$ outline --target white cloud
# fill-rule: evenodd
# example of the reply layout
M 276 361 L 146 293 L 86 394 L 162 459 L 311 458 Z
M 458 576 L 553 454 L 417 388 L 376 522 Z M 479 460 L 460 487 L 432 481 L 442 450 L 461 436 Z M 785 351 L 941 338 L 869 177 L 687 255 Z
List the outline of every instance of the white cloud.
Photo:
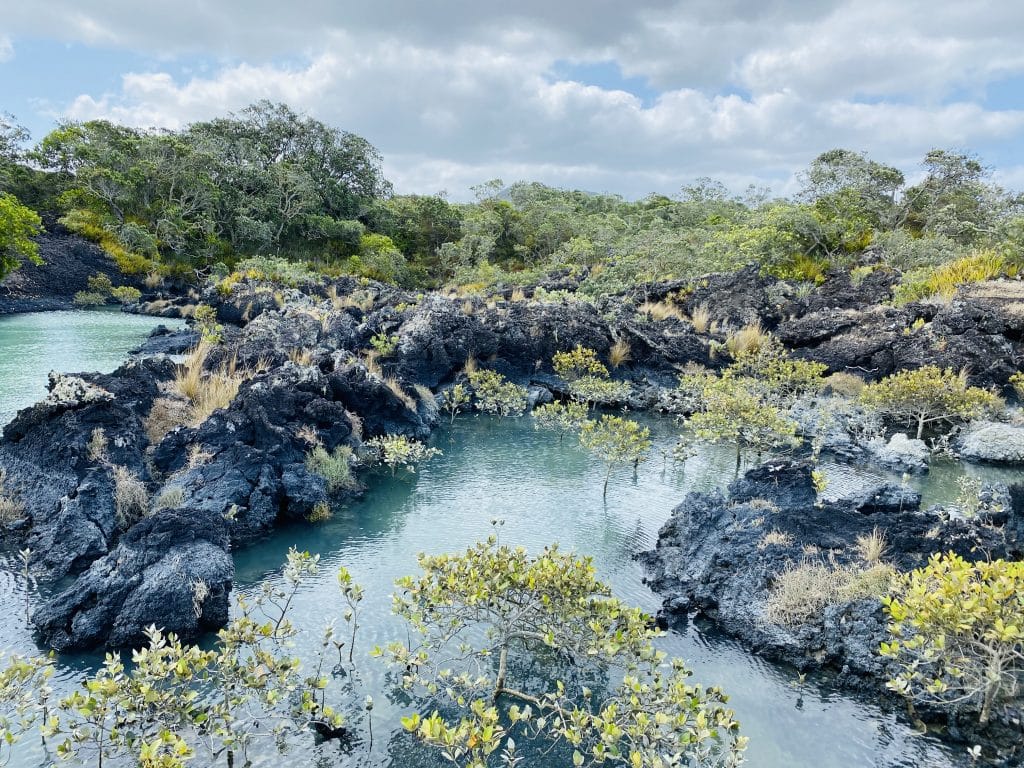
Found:
M 0 35 L 0 63 L 7 62 L 14 58 L 15 52 L 13 44 L 9 37 Z
M 469 185 L 490 177 L 525 178 L 637 196 L 653 190 L 670 192 L 697 175 L 715 175 L 736 184 L 762 180 L 784 184 L 819 151 L 844 145 L 905 166 L 934 146 L 975 147 L 1014 140 L 1024 133 L 1024 112 L 986 109 L 979 97 L 992 82 L 1024 75 L 1024 55 L 1018 41 L 1024 6 L 995 0 L 939 5 L 923 0 L 799 0 L 652 0 L 635 4 L 608 0 L 522 0 L 498 10 L 493 4 L 456 0 L 440 5 L 389 0 L 344 6 L 327 0 L 224 0 L 216 5 L 195 0 L 147 5 L 145 19 L 128 0 L 52 0 L 45 11 L 15 11 L 6 27 L 25 34 L 43 25 L 61 37 L 164 56 L 189 51 L 226 62 L 178 79 L 162 69 L 125 74 L 116 92 L 82 94 L 66 107 L 71 118 L 106 117 L 137 125 L 173 127 L 240 108 L 259 98 L 284 101 L 318 118 L 364 135 L 382 151 L 398 190 L 431 192 L 445 187 L 456 197 L 466 197 Z M 646 78 L 659 93 L 651 102 L 608 84 L 590 84 L 552 76 L 560 62 L 616 62 L 627 77 Z

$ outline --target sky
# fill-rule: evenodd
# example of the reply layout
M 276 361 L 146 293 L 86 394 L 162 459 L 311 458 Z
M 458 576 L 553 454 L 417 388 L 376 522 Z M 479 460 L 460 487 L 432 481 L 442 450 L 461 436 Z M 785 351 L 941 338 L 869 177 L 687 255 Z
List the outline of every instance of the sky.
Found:
M 527 180 L 635 198 L 654 192 L 672 195 L 698 177 L 712 176 L 737 192 L 754 183 L 784 194 L 796 190 L 796 173 L 822 152 L 837 146 L 862 151 L 913 176 L 925 152 L 934 147 L 973 152 L 996 170 L 996 179 L 1009 189 L 1024 189 L 1024 3 L 1013 0 L 538 0 L 341 1 L 337 0 L 45 0 L 38 2 L 0 0 L 0 106 L 40 138 L 60 120 L 105 118 L 139 127 L 174 127 L 228 113 L 264 97 L 364 137 L 383 153 L 386 174 L 400 194 L 447 192 L 452 200 L 471 199 L 470 187 L 488 179 Z

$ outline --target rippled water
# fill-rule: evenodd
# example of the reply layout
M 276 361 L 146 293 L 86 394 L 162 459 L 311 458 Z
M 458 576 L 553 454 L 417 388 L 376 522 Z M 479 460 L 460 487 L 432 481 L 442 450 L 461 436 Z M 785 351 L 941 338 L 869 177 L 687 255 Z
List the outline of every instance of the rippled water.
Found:
M 30 313 L 0 317 L 0 425 L 6 424 L 18 410 L 33 404 L 46 395 L 47 373 L 52 370 L 64 373 L 86 371 L 110 372 L 123 362 L 129 350 L 141 343 L 156 326 L 180 327 L 184 321 L 128 314 L 112 309 Z
M 632 555 L 654 546 L 659 528 L 686 491 L 713 487 L 732 479 L 732 450 L 709 450 L 689 461 L 682 472 L 656 457 L 674 441 L 671 419 L 648 419 L 657 438 L 651 460 L 641 465 L 636 479 L 627 468 L 613 475 L 606 502 L 601 498 L 602 465 L 576 448 L 574 441 L 534 431 L 529 417 L 503 421 L 465 416 L 435 435 L 433 443 L 445 452 L 411 476 L 374 476 L 365 497 L 318 526 L 298 525 L 279 530 L 271 538 L 236 553 L 237 589 L 250 593 L 261 580 L 281 581 L 280 568 L 290 545 L 322 555 L 320 574 L 295 601 L 293 621 L 306 631 L 297 650 L 311 658 L 324 622 L 343 612 L 333 575 L 343 564 L 366 589 L 357 644 L 361 684 L 350 700 L 354 706 L 369 692 L 374 698 L 372 751 L 364 744 L 353 753 L 343 753 L 337 744 L 295 743 L 285 756 L 264 755 L 256 759 L 262 765 L 301 764 L 405 767 L 442 765 L 442 761 L 399 731 L 398 719 L 412 708 L 388 699 L 379 663 L 365 656 L 371 646 L 406 637 L 404 629 L 390 614 L 390 596 L 395 578 L 416 572 L 416 553 L 457 551 L 489 535 L 494 518 L 505 520 L 499 532 L 504 543 L 521 544 L 534 551 L 556 540 L 565 549 L 593 556 L 598 570 L 620 597 L 654 612 L 660 600 L 642 584 L 642 572 Z M 664 649 L 687 660 L 699 682 L 722 685 L 730 695 L 744 734 L 750 737 L 749 764 L 761 768 L 839 768 L 967 765 L 963 752 L 914 733 L 901 714 L 879 704 L 877 697 L 860 697 L 830 689 L 826 678 L 810 679 L 800 686 L 795 671 L 765 662 L 707 628 L 691 626 L 664 637 Z M 0 569 L 0 647 L 29 651 L 35 649 L 24 619 L 25 601 L 35 599 L 36 585 L 26 585 L 10 557 Z M 939 464 L 924 478 L 910 478 L 909 483 L 924 490 L 928 502 L 951 499 L 956 493 L 956 478 L 965 467 Z M 824 465 L 834 493 L 893 475 L 831 463 Z M 55 687 L 66 690 L 100 662 L 100 655 L 61 656 Z M 38 745 L 24 744 L 15 757 L 17 767 L 44 764 Z M 1008 479 L 1021 476 L 968 466 L 965 471 Z M 562 765 L 562 761 L 530 760 L 529 766 Z

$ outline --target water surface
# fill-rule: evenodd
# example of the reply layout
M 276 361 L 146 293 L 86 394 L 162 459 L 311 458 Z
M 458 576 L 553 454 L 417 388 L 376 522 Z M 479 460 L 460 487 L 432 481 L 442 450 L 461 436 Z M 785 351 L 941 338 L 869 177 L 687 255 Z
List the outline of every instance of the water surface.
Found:
M 157 325 L 163 324 L 173 328 L 183 327 L 184 321 L 123 313 L 115 309 L 98 309 L 28 313 L 0 317 L 0 425 L 7 424 L 17 411 L 39 401 L 46 396 L 47 373 L 52 370 L 64 373 L 95 371 L 103 373 L 112 371 L 124 361 L 129 351 L 140 344 Z
M 574 440 L 534 431 L 530 417 L 500 421 L 469 415 L 438 431 L 432 442 L 445 452 L 411 475 L 372 475 L 366 495 L 321 525 L 293 525 L 236 554 L 237 590 L 251 593 L 263 579 L 281 582 L 281 566 L 290 545 L 321 555 L 321 572 L 296 599 L 292 620 L 305 631 L 295 650 L 312 659 L 323 623 L 341 617 L 343 609 L 333 575 L 344 564 L 366 590 L 357 645 L 360 681 L 355 692 L 334 702 L 356 707 L 368 693 L 374 696 L 374 745 L 345 754 L 335 742 L 316 746 L 308 739 L 291 745 L 288 755 L 259 755 L 259 765 L 442 766 L 444 761 L 400 732 L 399 717 L 412 711 L 410 704 L 389 698 L 380 665 L 366 655 L 371 646 L 406 637 L 404 627 L 389 614 L 394 579 L 417 571 L 416 553 L 458 551 L 489 535 L 497 518 L 502 542 L 538 550 L 550 543 L 593 557 L 601 577 L 610 582 L 617 595 L 653 613 L 661 600 L 644 586 L 635 553 L 654 547 L 659 528 L 686 491 L 717 487 L 733 479 L 733 450 L 708 448 L 681 468 L 660 457 L 673 444 L 676 427 L 671 419 L 643 418 L 654 430 L 655 448 L 635 477 L 629 468 L 614 473 L 605 501 L 601 495 L 603 465 L 577 448 Z M 801 683 L 794 670 L 764 662 L 706 627 L 690 626 L 670 633 L 662 642 L 666 651 L 687 660 L 699 682 L 724 686 L 749 741 L 748 763 L 758 768 L 850 768 L 967 765 L 965 752 L 914 732 L 901 713 L 871 698 L 832 689 L 824 676 Z M 0 414 L 41 396 L 48 369 L 115 368 L 128 348 L 138 343 L 156 321 L 127 315 L 89 312 L 24 316 L 0 319 Z M 40 585 L 23 580 L 10 553 L 0 564 L 0 647 L 27 653 L 38 650 L 25 620 L 25 607 L 39 598 Z M 1020 480 L 1020 472 L 939 462 L 928 475 L 906 480 L 924 492 L 926 503 L 951 501 L 957 493 L 956 479 L 965 472 L 991 480 Z M 902 481 L 892 473 L 826 461 L 831 496 L 881 480 Z M 101 653 L 60 656 L 53 687 L 65 693 L 103 660 Z M 36 742 L 19 745 L 12 765 L 22 768 L 49 763 Z M 542 768 L 563 764 L 550 758 L 527 763 Z M 23 394 L 11 395 L 11 381 Z

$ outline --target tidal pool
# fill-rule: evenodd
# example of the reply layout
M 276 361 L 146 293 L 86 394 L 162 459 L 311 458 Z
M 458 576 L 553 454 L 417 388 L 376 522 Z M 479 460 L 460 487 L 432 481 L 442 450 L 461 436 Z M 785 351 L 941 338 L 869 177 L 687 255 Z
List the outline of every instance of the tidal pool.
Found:
M 577 448 L 574 440 L 534 429 L 531 417 L 502 420 L 465 416 L 438 430 L 431 443 L 444 452 L 412 474 L 372 474 L 364 498 L 335 510 L 333 519 L 318 525 L 294 525 L 277 530 L 270 538 L 235 553 L 237 591 L 251 595 L 263 579 L 282 584 L 281 567 L 290 546 L 321 555 L 320 571 L 295 600 L 291 619 L 302 631 L 295 652 L 312 660 L 325 622 L 334 619 L 341 628 L 343 608 L 334 575 L 342 564 L 365 589 L 357 645 L 358 681 L 334 702 L 357 713 L 366 694 L 374 696 L 372 750 L 366 742 L 366 717 L 361 717 L 362 744 L 347 752 L 334 742 L 315 745 L 311 737 L 290 745 L 288 752 L 251 755 L 259 765 L 440 766 L 449 764 L 402 732 L 398 719 L 416 706 L 389 694 L 382 665 L 367 655 L 373 646 L 405 637 L 405 627 L 390 614 L 390 597 L 396 577 L 417 573 L 416 554 L 460 551 L 497 529 L 503 543 L 523 545 L 532 552 L 557 541 L 563 549 L 593 557 L 599 573 L 620 597 L 653 613 L 661 600 L 645 586 L 634 554 L 654 546 L 659 528 L 686 492 L 724 485 L 734 477 L 732 449 L 707 449 L 680 468 L 661 458 L 674 442 L 676 427 L 672 419 L 637 416 L 653 427 L 655 450 L 635 475 L 627 468 L 614 472 L 606 500 L 602 500 L 603 465 Z M 826 675 L 801 681 L 793 669 L 767 663 L 705 626 L 690 626 L 670 632 L 661 642 L 664 650 L 687 661 L 699 683 L 722 686 L 730 696 L 744 735 L 749 736 L 748 763 L 757 768 L 852 768 L 968 765 L 967 752 L 916 733 L 899 710 L 870 697 L 832 689 Z M 0 648 L 29 654 L 38 650 L 26 620 L 26 610 L 47 588 L 23 579 L 11 552 L 0 563 Z M 927 503 L 951 500 L 957 493 L 956 478 L 966 472 L 992 480 L 1019 480 L 1022 473 L 939 462 L 928 475 L 906 480 L 923 491 Z M 68 360 L 73 346 L 58 341 L 56 351 L 23 342 L 0 319 L 0 390 L 7 399 L 3 376 L 28 379 L 21 369 L 39 355 Z M 25 322 L 54 334 L 89 338 L 113 331 L 68 329 L 72 325 L 127 321 L 137 336 L 117 342 L 125 349 L 137 343 L 147 328 L 124 315 L 94 318 L 92 313 L 54 313 Z M 896 474 L 825 461 L 832 495 L 879 480 L 902 481 Z M 54 681 L 56 692 L 66 692 L 102 662 L 102 653 L 60 656 Z M 12 765 L 23 767 L 49 764 L 36 739 L 17 746 Z M 102 361 L 89 357 L 78 368 L 115 367 L 119 360 L 106 349 Z M 36 379 L 26 390 L 41 392 L 49 364 L 36 366 Z M 562 766 L 565 760 L 554 757 L 527 760 L 529 766 Z M 209 761 L 200 755 L 192 764 L 203 765 Z

